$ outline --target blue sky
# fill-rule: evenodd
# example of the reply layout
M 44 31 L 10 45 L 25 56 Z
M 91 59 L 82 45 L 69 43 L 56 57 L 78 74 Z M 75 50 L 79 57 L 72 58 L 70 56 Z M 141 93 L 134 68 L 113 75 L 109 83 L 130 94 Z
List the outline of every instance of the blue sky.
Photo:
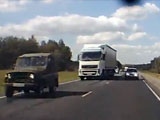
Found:
M 62 38 L 67 45 L 71 48 L 72 52 L 72 58 L 74 61 L 77 57 L 77 55 L 84 44 L 89 43 L 96 43 L 107 44 L 111 46 L 117 50 L 117 57 L 120 62 L 124 64 L 138 64 L 147 63 L 151 61 L 154 57 L 160 56 L 160 39 L 159 41 L 160 33 L 160 26 L 159 22 L 160 18 L 160 3 L 156 0 L 144 0 L 141 4 L 133 6 L 125 6 L 117 0 L 0 0 L 0 36 L 4 37 L 9 35 L 28 38 L 29 38 L 33 33 L 39 43 L 43 40 L 53 39 L 57 41 Z

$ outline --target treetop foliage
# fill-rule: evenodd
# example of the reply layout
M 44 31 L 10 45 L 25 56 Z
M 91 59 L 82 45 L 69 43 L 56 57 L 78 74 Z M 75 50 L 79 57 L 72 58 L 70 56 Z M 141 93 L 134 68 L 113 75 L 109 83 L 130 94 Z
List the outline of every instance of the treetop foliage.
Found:
M 33 36 L 27 40 L 28 39 L 15 37 L 11 36 L 7 36 L 9 37 L 0 37 L 0 69 L 6 69 L 10 68 L 15 64 L 16 60 L 17 57 L 23 54 L 30 53 L 46 53 L 48 52 L 53 53 L 55 58 L 57 62 L 57 64 L 59 71 L 68 69 L 67 68 L 67 67 L 71 61 L 72 54 L 70 49 L 69 47 L 65 45 L 64 41 L 61 39 L 57 42 L 54 40 L 48 40 L 48 42 L 42 41 L 40 45 Z

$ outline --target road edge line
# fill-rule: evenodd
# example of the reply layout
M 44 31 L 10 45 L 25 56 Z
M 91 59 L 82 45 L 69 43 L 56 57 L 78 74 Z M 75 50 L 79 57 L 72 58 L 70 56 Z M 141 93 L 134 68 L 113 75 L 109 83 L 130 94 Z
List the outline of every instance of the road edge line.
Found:
M 68 84 L 74 82 L 81 81 L 79 80 L 75 80 L 71 81 L 60 83 L 60 85 Z
M 149 85 L 144 79 L 143 81 L 145 84 L 154 95 L 158 100 L 159 102 L 160 100 L 160 98 L 157 94 Z
M 6 98 L 6 96 L 0 96 L 0 99 L 2 99 Z

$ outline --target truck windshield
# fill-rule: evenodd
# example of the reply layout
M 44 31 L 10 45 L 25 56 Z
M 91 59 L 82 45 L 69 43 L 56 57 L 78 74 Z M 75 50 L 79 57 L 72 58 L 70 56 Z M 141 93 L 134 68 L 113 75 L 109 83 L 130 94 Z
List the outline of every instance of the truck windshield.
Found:
M 39 67 L 43 66 L 41 67 L 46 66 L 47 62 L 47 57 L 41 56 L 35 56 L 33 57 L 24 57 L 18 58 L 17 62 L 16 63 L 16 67 L 20 68 L 27 67 L 38 67 L 41 66 Z
M 101 59 L 101 57 L 102 53 L 99 51 L 97 52 L 83 52 L 80 56 L 80 60 L 85 61 L 97 61 Z

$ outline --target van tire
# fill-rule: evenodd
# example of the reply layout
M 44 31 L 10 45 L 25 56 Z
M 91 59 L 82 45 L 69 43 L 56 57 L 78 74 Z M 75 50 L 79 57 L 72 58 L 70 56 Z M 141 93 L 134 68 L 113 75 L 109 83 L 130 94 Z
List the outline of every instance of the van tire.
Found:
M 6 86 L 6 88 L 5 93 L 6 97 L 12 97 L 13 95 L 13 91 L 14 93 L 13 87 L 9 86 Z

